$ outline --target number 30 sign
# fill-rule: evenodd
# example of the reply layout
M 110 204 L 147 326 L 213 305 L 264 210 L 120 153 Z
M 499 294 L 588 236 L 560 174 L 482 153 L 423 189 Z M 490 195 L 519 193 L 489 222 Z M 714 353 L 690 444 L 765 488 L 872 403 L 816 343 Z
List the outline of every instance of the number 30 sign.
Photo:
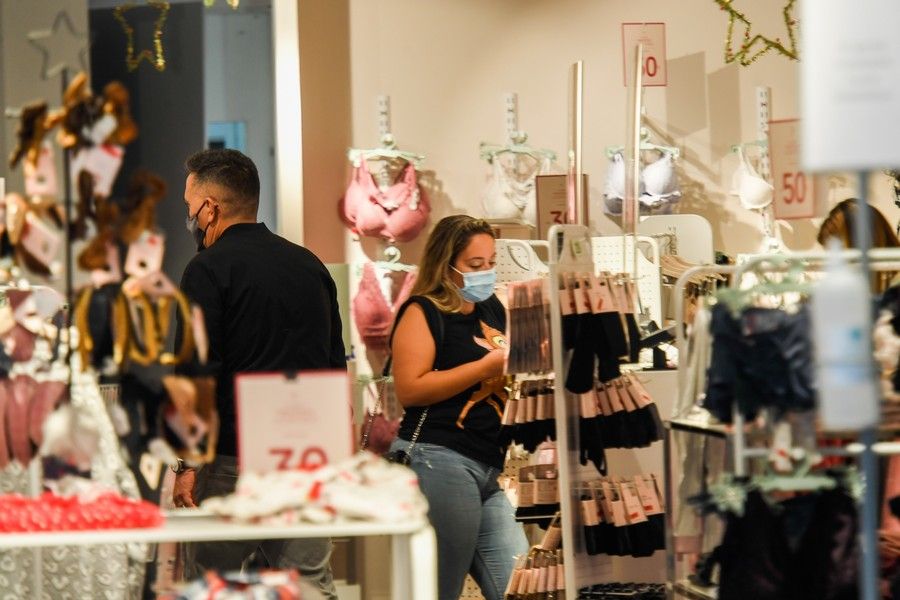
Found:
M 656 23 L 622 23 L 623 62 L 624 74 L 623 80 L 626 86 L 631 85 L 633 77 L 634 49 L 640 42 L 643 46 L 642 82 L 644 86 L 667 86 L 667 69 L 665 23 L 658 22 Z
M 240 467 L 242 471 L 264 473 L 275 470 L 312 469 L 345 459 L 353 453 L 352 422 L 350 403 L 350 384 L 346 371 L 311 371 L 299 373 L 292 377 L 277 373 L 261 374 L 257 373 L 237 375 L 235 382 Z
M 769 122 L 769 150 L 774 187 L 774 200 L 773 204 L 775 219 L 791 219 L 815 217 L 814 177 L 800 169 L 800 121 L 796 119 L 774 121 Z

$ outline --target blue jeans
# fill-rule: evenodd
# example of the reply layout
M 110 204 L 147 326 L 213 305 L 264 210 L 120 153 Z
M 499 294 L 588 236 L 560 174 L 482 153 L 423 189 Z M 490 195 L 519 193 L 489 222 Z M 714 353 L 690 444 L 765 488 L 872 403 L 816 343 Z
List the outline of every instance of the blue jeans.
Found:
M 528 544 L 522 526 L 515 521 L 515 512 L 497 481 L 498 470 L 437 444 L 417 443 L 412 450 L 411 467 L 419 477 L 420 486 L 429 503 L 429 519 L 436 532 L 438 553 L 439 600 L 457 600 L 461 594 L 466 574 L 470 573 L 479 585 L 485 600 L 502 600 L 505 589 L 515 565 L 515 556 L 528 552 Z M 407 450 L 410 442 L 400 439 L 393 441 L 391 450 Z

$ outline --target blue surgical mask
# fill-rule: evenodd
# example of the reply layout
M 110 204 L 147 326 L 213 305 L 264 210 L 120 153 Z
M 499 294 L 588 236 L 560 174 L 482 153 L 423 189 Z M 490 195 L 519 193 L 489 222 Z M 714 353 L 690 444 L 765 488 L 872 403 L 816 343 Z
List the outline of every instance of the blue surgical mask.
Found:
M 202 210 L 202 205 L 201 207 L 194 216 L 190 216 L 186 217 L 185 225 L 189 233 L 191 233 L 197 246 L 198 252 L 206 247 L 204 243 L 206 232 L 199 227 L 199 221 L 198 219 L 200 210 Z
M 467 272 L 462 272 L 452 266 L 450 267 L 463 277 L 463 285 L 459 290 L 460 294 L 466 301 L 475 303 L 485 301 L 493 295 L 497 277 L 495 269 Z

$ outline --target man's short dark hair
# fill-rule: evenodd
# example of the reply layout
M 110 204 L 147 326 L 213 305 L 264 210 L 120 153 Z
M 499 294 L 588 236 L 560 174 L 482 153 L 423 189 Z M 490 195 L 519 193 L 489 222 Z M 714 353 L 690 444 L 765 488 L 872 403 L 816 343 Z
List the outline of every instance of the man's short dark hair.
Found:
M 213 183 L 228 189 L 234 197 L 222 199 L 234 211 L 242 214 L 255 216 L 258 208 L 260 184 L 257 168 L 251 159 L 239 151 L 228 149 L 208 149 L 196 153 L 187 159 L 184 166 L 187 172 L 194 175 L 197 184 Z

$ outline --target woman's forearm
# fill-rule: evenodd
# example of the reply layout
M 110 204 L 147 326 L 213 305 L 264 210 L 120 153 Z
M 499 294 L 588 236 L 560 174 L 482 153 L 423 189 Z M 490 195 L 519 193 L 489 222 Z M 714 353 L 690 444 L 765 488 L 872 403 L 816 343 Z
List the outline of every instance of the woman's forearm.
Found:
M 450 398 L 481 382 L 490 377 L 490 366 L 483 358 L 448 370 L 440 371 L 430 371 L 420 376 L 408 379 L 395 377 L 394 388 L 398 400 L 404 407 L 425 406 L 437 403 Z

